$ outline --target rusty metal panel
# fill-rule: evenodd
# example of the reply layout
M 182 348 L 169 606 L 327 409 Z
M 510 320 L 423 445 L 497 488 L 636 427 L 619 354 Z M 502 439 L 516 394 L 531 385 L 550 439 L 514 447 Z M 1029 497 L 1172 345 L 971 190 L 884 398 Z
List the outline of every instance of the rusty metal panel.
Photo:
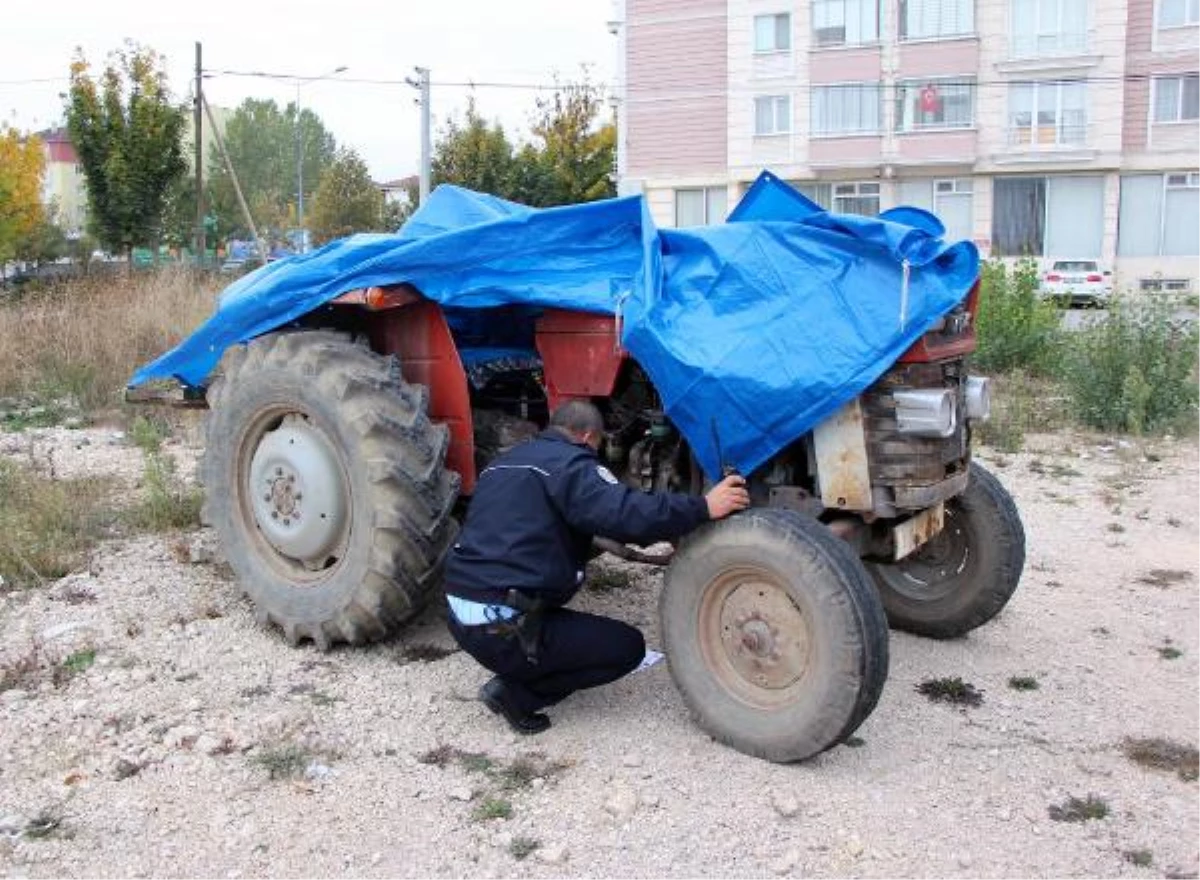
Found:
M 924 510 L 893 528 L 894 560 L 899 561 L 914 552 L 935 536 L 941 532 L 944 526 L 944 503 L 939 503 L 933 507 Z
M 821 499 L 826 508 L 861 511 L 870 511 L 873 507 L 870 470 L 863 415 L 859 400 L 855 398 L 814 430 L 813 437 Z

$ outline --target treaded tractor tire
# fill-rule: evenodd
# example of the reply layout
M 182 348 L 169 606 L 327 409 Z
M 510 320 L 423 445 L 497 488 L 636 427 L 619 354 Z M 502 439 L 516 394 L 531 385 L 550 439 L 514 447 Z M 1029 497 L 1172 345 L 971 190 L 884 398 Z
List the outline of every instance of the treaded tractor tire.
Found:
M 911 556 L 894 563 L 868 563 L 892 627 L 931 638 L 945 639 L 961 636 L 994 618 L 1007 604 L 1020 582 L 1025 558 L 1025 535 L 1017 508 L 1008 492 L 990 472 L 972 462 L 968 488 L 946 503 L 944 530 Z
M 682 543 L 667 571 L 660 601 L 660 621 L 669 670 L 698 724 L 712 736 L 742 752 L 776 762 L 803 761 L 843 741 L 855 731 L 875 707 L 887 677 L 889 631 L 878 596 L 862 564 L 845 543 L 817 521 L 789 510 L 754 509 L 701 528 Z
M 277 624 L 292 645 L 307 637 L 323 650 L 338 642 L 360 643 L 384 637 L 421 610 L 431 589 L 440 581 L 442 560 L 458 529 L 451 515 L 460 477 L 444 467 L 449 431 L 427 418 L 427 389 L 404 383 L 396 358 L 382 357 L 346 334 L 321 330 L 270 334 L 229 350 L 206 395 L 211 408 L 200 475 L 207 493 L 201 518 L 217 530 L 224 552 L 263 625 Z

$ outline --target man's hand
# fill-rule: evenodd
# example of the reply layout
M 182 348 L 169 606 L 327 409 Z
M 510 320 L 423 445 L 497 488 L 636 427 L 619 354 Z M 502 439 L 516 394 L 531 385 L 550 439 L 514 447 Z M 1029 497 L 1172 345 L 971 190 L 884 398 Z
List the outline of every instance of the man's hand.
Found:
M 732 475 L 725 478 L 711 489 L 705 497 L 710 519 L 714 520 L 721 519 L 733 513 L 747 508 L 750 504 L 750 499 L 745 480 L 741 475 Z

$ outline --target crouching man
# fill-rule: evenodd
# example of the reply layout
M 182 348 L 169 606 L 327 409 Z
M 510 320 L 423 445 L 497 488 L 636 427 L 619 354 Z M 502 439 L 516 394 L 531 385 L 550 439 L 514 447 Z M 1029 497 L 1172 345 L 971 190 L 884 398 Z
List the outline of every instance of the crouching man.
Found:
M 520 734 L 537 734 L 551 725 L 543 710 L 577 690 L 613 682 L 637 668 L 646 651 L 641 631 L 623 622 L 564 608 L 581 586 L 594 534 L 640 545 L 679 538 L 702 524 L 748 507 L 750 499 L 741 476 L 728 476 L 704 497 L 672 493 L 644 493 L 623 485 L 597 457 L 603 433 L 602 415 L 591 403 L 572 400 L 554 412 L 548 429 L 493 461 L 480 475 L 463 530 L 449 557 L 445 571 L 449 629 L 460 646 L 496 675 L 481 688 L 480 699 Z

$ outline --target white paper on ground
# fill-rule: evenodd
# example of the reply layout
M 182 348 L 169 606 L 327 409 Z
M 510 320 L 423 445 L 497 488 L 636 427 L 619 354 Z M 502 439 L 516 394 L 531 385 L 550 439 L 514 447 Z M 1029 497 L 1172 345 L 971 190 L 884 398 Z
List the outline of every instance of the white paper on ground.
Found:
M 634 672 L 640 671 L 656 664 L 662 660 L 665 655 L 651 649 L 647 648 L 644 658 Z

